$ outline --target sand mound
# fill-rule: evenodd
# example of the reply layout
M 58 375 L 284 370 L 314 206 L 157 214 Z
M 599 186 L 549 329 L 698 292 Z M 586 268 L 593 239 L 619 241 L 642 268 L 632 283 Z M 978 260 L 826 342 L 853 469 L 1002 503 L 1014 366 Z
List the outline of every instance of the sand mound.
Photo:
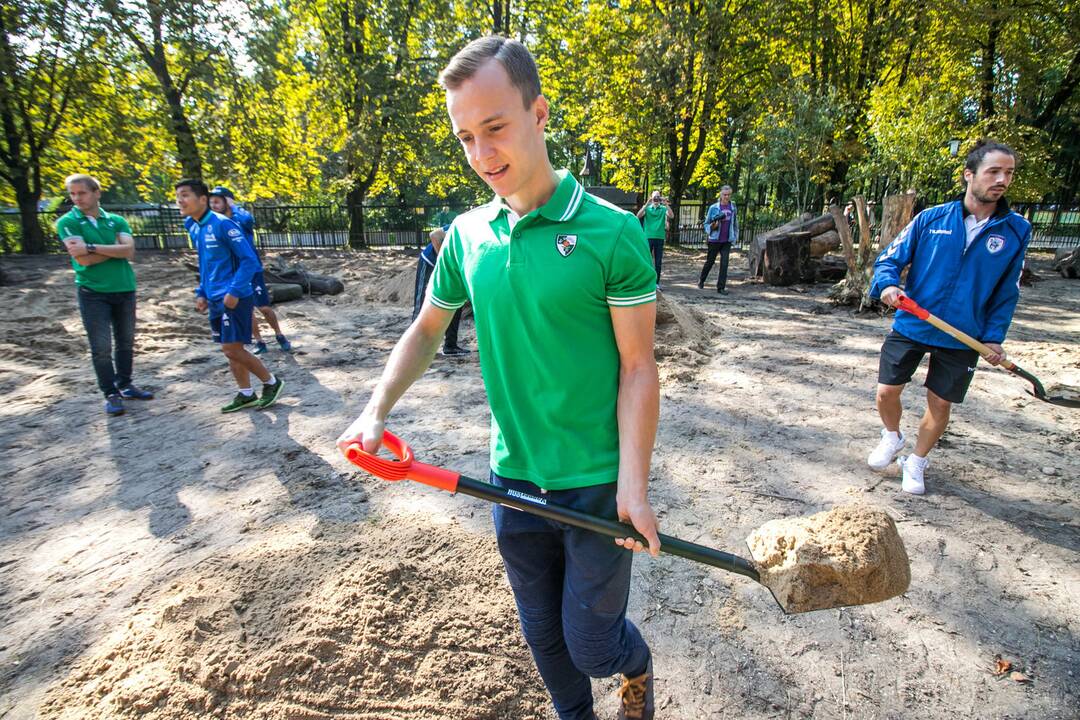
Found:
M 415 268 L 402 270 L 385 278 L 372 280 L 365 289 L 365 299 L 376 302 L 412 306 L 414 298 L 414 291 L 416 280 L 416 272 Z
M 750 535 L 747 542 L 764 584 L 768 587 L 787 612 L 801 612 L 832 607 L 880 602 L 904 592 L 910 584 L 910 569 L 907 555 L 892 518 L 882 511 L 859 505 L 845 505 L 804 518 L 774 520 L 763 525 Z
M 40 713 L 42 718 L 206 718 L 276 717 L 543 718 L 547 701 L 522 638 L 493 539 L 423 521 L 386 527 L 363 526 L 364 537 L 317 546 L 308 541 L 285 550 L 264 548 L 221 559 L 218 567 L 178 581 L 164 594 L 142 605 L 134 619 L 78 662 L 67 679 L 50 689 Z M 380 551 L 358 555 L 360 547 L 371 548 L 374 535 Z
M 700 364 L 706 360 L 709 350 L 710 337 L 713 330 L 706 319 L 702 315 L 663 293 L 657 293 L 655 356 L 657 360 L 666 359 L 678 360 L 695 364 Z

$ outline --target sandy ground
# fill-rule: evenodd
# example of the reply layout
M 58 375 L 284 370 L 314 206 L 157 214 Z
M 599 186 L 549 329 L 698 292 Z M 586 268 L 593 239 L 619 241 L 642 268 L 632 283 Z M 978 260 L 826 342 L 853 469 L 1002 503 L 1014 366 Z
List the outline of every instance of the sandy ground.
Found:
M 74 299 L 71 273 L 61 258 L 2 260 L 20 282 L 0 289 L 0 627 L 0 718 L 551 718 L 544 691 L 522 641 L 492 536 L 488 505 L 417 486 L 385 483 L 353 469 L 334 450 L 333 439 L 360 408 L 409 316 L 413 259 L 396 252 L 309 255 L 309 268 L 342 276 L 347 293 L 278 307 L 296 352 L 271 352 L 266 361 L 289 385 L 273 409 L 221 416 L 217 409 L 231 394 L 227 368 L 190 301 L 192 278 L 182 255 L 141 256 L 136 380 L 159 393 L 115 419 L 102 412 Z M 630 611 L 654 649 L 658 718 L 1080 718 L 1080 530 L 1076 502 L 1080 473 L 1080 412 L 1040 403 L 1024 393 L 1024 381 L 982 368 L 929 467 L 927 496 L 902 495 L 895 472 L 878 476 L 863 465 L 879 429 L 872 403 L 878 350 L 889 320 L 829 309 L 823 286 L 780 289 L 747 283 L 738 257 L 728 297 L 694 287 L 701 253 L 668 252 L 658 342 L 663 399 L 651 494 L 665 533 L 746 555 L 745 536 L 766 520 L 808 514 L 858 499 L 893 516 L 912 560 L 912 587 L 898 598 L 874 605 L 784 617 L 765 589 L 741 577 L 669 556 L 636 561 Z M 488 415 L 476 359 L 438 359 L 389 422 L 423 460 L 484 478 Z M 1080 386 L 1080 284 L 1051 274 L 1044 256 L 1034 266 L 1047 279 L 1024 292 L 1007 349 L 1045 382 Z M 599 718 L 615 717 L 614 678 L 595 682 Z M 905 431 L 913 432 L 923 403 L 920 387 L 905 393 Z M 997 655 L 1022 675 L 993 675 Z M 472 321 L 465 320 L 462 339 L 472 345 Z

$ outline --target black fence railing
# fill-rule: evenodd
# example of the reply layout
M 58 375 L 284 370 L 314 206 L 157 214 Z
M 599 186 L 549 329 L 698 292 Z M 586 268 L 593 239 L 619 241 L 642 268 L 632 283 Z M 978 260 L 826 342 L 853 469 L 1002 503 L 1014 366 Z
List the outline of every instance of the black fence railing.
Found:
M 256 244 L 264 249 L 365 247 L 372 248 L 421 248 L 427 243 L 429 229 L 449 223 L 452 218 L 469 208 L 463 207 L 433 206 L 378 205 L 359 207 L 355 224 L 347 207 L 339 205 L 256 205 L 249 207 L 256 219 Z M 170 250 L 191 248 L 179 211 L 173 205 L 107 206 L 125 218 L 131 227 L 137 248 L 145 250 Z M 1031 248 L 1068 248 L 1080 246 L 1080 208 L 1033 204 L 1016 204 L 1013 208 L 1034 224 Z M 745 249 L 756 235 L 786 222 L 794 214 L 751 203 L 739 203 L 736 199 L 739 232 L 736 246 Z M 703 221 L 709 204 L 687 199 L 680 205 L 677 226 L 669 234 L 669 241 L 688 247 L 703 247 L 706 242 Z M 17 209 L 0 210 L 0 252 L 11 253 L 20 250 L 20 219 Z M 58 214 L 42 212 L 38 218 L 56 250 L 61 249 L 52 227 Z M 638 208 L 625 206 L 632 213 Z

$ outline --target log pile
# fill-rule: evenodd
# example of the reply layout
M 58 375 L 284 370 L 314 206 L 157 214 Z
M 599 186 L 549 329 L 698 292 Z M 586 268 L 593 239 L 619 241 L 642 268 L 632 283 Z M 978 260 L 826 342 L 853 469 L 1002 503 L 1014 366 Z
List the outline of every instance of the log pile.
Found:
M 276 257 L 264 270 L 264 276 L 267 283 L 284 284 L 295 284 L 301 288 L 301 294 L 310 294 L 314 295 L 323 294 L 335 295 L 343 292 L 344 286 L 341 280 L 335 277 L 313 273 L 307 270 L 301 262 L 290 266 L 280 257 Z
M 1053 268 L 1056 271 L 1064 278 L 1075 279 L 1080 276 L 1080 248 L 1069 249 L 1067 248 L 1058 248 L 1055 253 L 1055 258 Z
M 306 294 L 328 294 L 335 295 L 343 292 L 344 286 L 341 280 L 335 277 L 310 272 L 300 262 L 290 266 L 280 257 L 276 257 L 269 264 L 265 265 L 263 273 L 272 304 L 300 299 Z M 184 266 L 193 271 L 198 276 L 199 266 L 191 262 L 183 261 Z
M 749 267 L 751 277 L 760 278 L 770 284 L 791 284 L 795 282 L 814 282 L 814 270 L 828 253 L 840 248 L 841 241 L 833 216 L 828 214 L 816 217 L 806 213 L 798 218 L 770 231 L 757 235 L 749 248 Z M 770 242 L 776 246 L 772 251 L 768 249 Z M 784 266 L 777 266 L 776 262 L 782 262 Z

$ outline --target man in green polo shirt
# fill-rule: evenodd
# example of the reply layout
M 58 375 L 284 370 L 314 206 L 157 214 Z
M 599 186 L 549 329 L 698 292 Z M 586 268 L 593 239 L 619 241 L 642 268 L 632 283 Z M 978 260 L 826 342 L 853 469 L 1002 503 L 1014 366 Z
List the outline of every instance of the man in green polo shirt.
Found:
M 638 218 L 644 218 L 644 226 L 645 234 L 655 266 L 657 285 L 659 289 L 664 244 L 670 221 L 673 217 L 673 213 L 666 199 L 662 197 L 659 191 L 653 191 L 649 201 L 637 213 Z
M 97 180 L 90 175 L 76 174 L 68 177 L 64 183 L 75 207 L 56 222 L 56 229 L 70 257 L 75 276 L 80 313 L 89 340 L 93 364 L 99 387 L 106 397 L 105 410 L 110 416 L 124 413 L 123 399 L 152 400 L 153 394 L 132 384 L 136 279 L 129 261 L 136 251 L 130 228 L 122 217 L 105 211 L 100 206 L 101 189 Z M 115 351 L 111 343 L 115 336 Z
M 588 194 L 566 171 L 556 172 L 549 162 L 544 136 L 550 113 L 532 56 L 520 42 L 489 36 L 472 42 L 453 58 L 441 75 L 452 125 L 472 168 L 497 195 L 492 202 L 454 219 L 438 259 L 432 287 L 419 315 L 395 346 L 379 384 L 362 413 L 338 439 L 339 449 L 359 440 L 369 452 L 377 450 L 390 409 L 429 365 L 456 309 L 469 300 L 473 305 L 481 369 L 492 413 L 491 482 L 523 492 L 546 494 L 552 503 L 631 523 L 648 541 L 647 547 L 631 538 L 615 540 L 498 505 L 493 510 L 498 545 L 516 601 L 522 630 L 560 719 L 594 719 L 590 678 L 622 673 L 620 718 L 652 718 L 652 657 L 637 628 L 626 618 L 632 551 L 659 552 L 657 520 L 647 498 L 648 475 L 658 416 L 659 386 L 653 351 L 656 276 L 636 217 Z

